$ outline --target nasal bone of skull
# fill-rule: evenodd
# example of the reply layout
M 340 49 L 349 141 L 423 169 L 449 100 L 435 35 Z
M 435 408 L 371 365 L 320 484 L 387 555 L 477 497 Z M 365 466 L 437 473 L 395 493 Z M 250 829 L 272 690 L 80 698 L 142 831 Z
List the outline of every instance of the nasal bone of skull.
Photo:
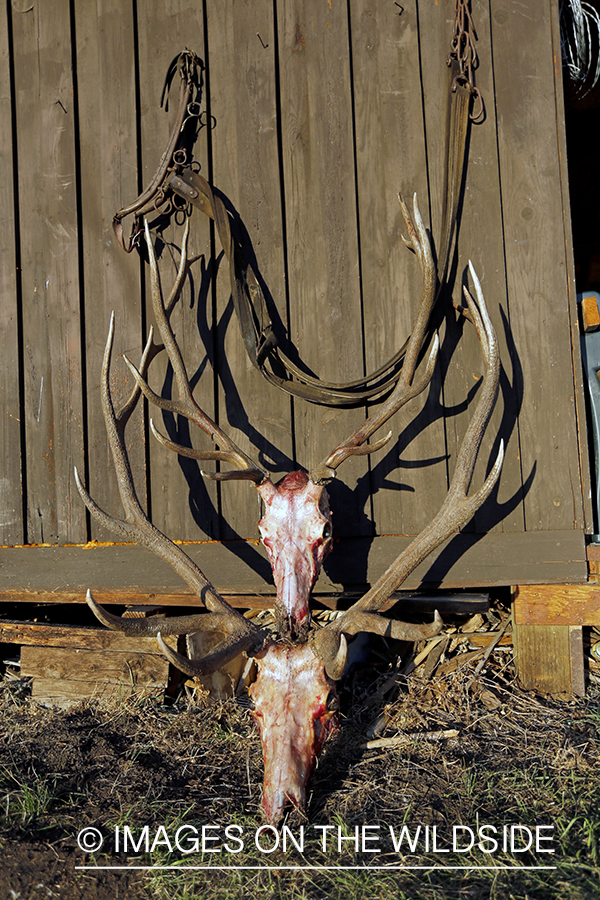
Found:
M 302 811 L 305 803 L 305 782 L 307 778 L 297 771 L 292 779 L 290 772 L 288 778 L 280 777 L 275 785 L 269 780 L 268 773 L 265 773 L 263 808 L 267 823 L 276 825 L 282 818 L 286 808 L 289 804 Z M 280 767 L 277 774 L 282 775 Z
M 303 718 L 297 709 L 293 710 L 283 702 L 276 722 L 266 723 L 261 732 L 264 764 L 264 791 L 263 806 L 266 816 L 270 823 L 278 820 L 289 802 L 301 810 L 304 805 L 306 784 L 314 766 L 315 758 L 314 733 L 313 726 L 306 721 L 296 721 Z
M 309 597 L 315 578 L 316 573 L 308 560 L 302 558 L 300 554 L 286 553 L 280 563 L 274 567 L 274 577 L 280 601 L 287 614 L 300 624 L 309 617 Z

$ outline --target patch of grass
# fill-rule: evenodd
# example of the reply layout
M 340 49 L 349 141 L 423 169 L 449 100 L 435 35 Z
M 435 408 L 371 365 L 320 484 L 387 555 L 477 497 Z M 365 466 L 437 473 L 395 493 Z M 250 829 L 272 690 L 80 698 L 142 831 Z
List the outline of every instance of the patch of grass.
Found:
M 0 794 L 5 846 L 17 853 L 18 840 L 41 847 L 51 838 L 54 853 L 81 864 L 170 866 L 144 875 L 142 896 L 148 900 L 183 900 L 210 895 L 218 900 L 260 896 L 296 900 L 405 900 L 549 900 L 596 900 L 600 894 L 599 850 L 600 820 L 600 691 L 593 687 L 584 701 L 557 702 L 520 691 L 504 658 L 495 670 L 492 660 L 480 680 L 481 696 L 490 690 L 501 702 L 490 709 L 466 686 L 473 670 L 467 666 L 451 677 L 422 678 L 415 672 L 386 706 L 371 702 L 379 684 L 373 670 L 341 695 L 345 718 L 337 740 L 329 744 L 311 781 L 307 819 L 292 816 L 284 823 L 296 837 L 304 825 L 307 838 L 302 852 L 291 844 L 268 853 L 255 847 L 254 836 L 260 824 L 261 748 L 249 714 L 229 701 L 213 707 L 167 710 L 158 703 L 86 703 L 71 711 L 45 710 L 0 691 L 0 742 L 6 750 L 0 772 Z M 552 825 L 555 854 L 502 850 L 487 855 L 475 846 L 464 852 L 433 852 L 433 828 L 437 827 L 437 848 L 450 847 L 453 825 L 479 826 Z M 435 741 L 415 737 L 400 748 L 362 750 L 367 729 L 384 711 L 386 724 L 382 737 L 454 729 L 459 736 Z M 181 827 L 182 842 L 210 825 L 219 825 L 218 843 L 207 842 L 206 852 L 183 853 L 174 842 Z M 159 834 L 153 853 L 147 852 L 144 839 L 136 851 L 114 853 L 114 830 L 129 828 L 137 843 L 146 826 L 150 843 Z M 105 846 L 95 857 L 82 853 L 75 842 L 79 828 L 94 825 L 105 835 Z M 397 853 L 390 838 L 390 825 L 397 835 L 404 824 L 414 837 L 417 827 L 429 828 L 429 847 L 420 836 L 413 853 L 405 842 Z M 380 842 L 355 849 L 352 838 L 363 825 L 378 826 Z M 227 825 L 241 828 L 245 843 L 241 851 L 223 849 Z M 233 871 L 183 870 L 183 866 L 236 865 Z M 317 868 L 268 870 L 268 866 L 303 865 Z M 330 826 L 325 850 L 317 826 Z M 119 874 L 109 872 L 101 876 L 118 884 Z M 407 869 L 376 869 L 372 866 L 405 865 Z M 509 869 L 483 869 L 482 865 L 513 866 Z M 553 870 L 525 867 L 552 864 Z M 442 869 L 449 865 L 478 868 Z
M 0 799 L 4 820 L 3 824 L 6 831 L 13 830 L 15 825 L 22 829 L 28 829 L 34 826 L 38 826 L 45 821 L 52 807 L 58 799 L 57 784 L 57 778 L 41 777 L 33 770 L 27 779 L 23 780 L 16 774 L 4 766 L 0 770 L 0 789 L 2 793 Z

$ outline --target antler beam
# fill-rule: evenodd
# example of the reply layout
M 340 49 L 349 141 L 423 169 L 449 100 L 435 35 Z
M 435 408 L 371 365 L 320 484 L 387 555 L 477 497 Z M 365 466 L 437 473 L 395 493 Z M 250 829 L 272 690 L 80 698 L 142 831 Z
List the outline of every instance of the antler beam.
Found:
M 421 300 L 415 323 L 408 341 L 400 377 L 390 396 L 370 418 L 322 461 L 310 474 L 311 481 L 318 483 L 330 481 L 343 461 L 352 455 L 364 455 L 378 450 L 390 440 L 391 432 L 383 438 L 367 446 L 362 445 L 401 408 L 425 389 L 431 381 L 437 357 L 439 342 L 436 334 L 423 375 L 417 381 L 413 380 L 427 334 L 428 326 L 436 295 L 437 278 L 430 241 L 419 210 L 416 193 L 413 197 L 413 215 L 412 219 L 403 197 L 399 193 L 398 197 L 409 237 L 403 239 L 404 243 L 415 252 L 422 272 L 423 287 Z
M 176 620 L 161 619 L 160 630 L 163 634 L 184 633 L 200 630 L 212 630 L 228 636 L 200 665 L 204 673 L 215 670 L 242 651 L 254 654 L 263 648 L 269 636 L 267 632 L 259 628 L 226 602 L 190 557 L 179 547 L 172 542 L 149 521 L 137 497 L 124 437 L 126 427 L 140 394 L 137 387 L 119 413 L 115 412 L 109 386 L 109 380 L 115 325 L 113 312 L 103 360 L 101 384 L 101 402 L 125 517 L 119 518 L 108 514 L 99 507 L 82 484 L 76 469 L 75 476 L 78 489 L 83 501 L 90 512 L 102 525 L 128 540 L 134 540 L 167 562 L 184 580 L 211 613 L 181 617 Z M 111 628 L 132 634 L 131 623 L 108 613 L 97 605 L 88 591 L 88 603 L 99 619 Z M 139 384 L 144 379 L 152 352 L 152 335 L 151 331 L 142 359 Z M 137 634 L 156 634 L 156 624 L 146 619 L 143 628 L 137 624 L 132 629 Z
M 145 235 L 148 248 L 151 273 L 151 291 L 153 308 L 158 328 L 172 366 L 179 396 L 178 400 L 168 400 L 159 396 L 149 386 L 146 379 L 126 357 L 126 361 L 141 391 L 152 404 L 164 410 L 184 416 L 206 433 L 217 446 L 225 449 L 213 450 L 198 450 L 181 446 L 168 440 L 151 424 L 153 433 L 158 440 L 167 447 L 182 455 L 199 460 L 214 460 L 228 463 L 236 467 L 234 471 L 215 473 L 202 472 L 204 477 L 221 480 L 247 479 L 259 484 L 268 477 L 268 472 L 259 466 L 236 445 L 198 405 L 194 399 L 183 359 L 170 324 L 170 310 L 178 299 L 189 265 L 187 249 L 190 219 L 187 218 L 182 242 L 181 255 L 177 279 L 165 306 L 159 271 L 147 221 L 145 221 Z

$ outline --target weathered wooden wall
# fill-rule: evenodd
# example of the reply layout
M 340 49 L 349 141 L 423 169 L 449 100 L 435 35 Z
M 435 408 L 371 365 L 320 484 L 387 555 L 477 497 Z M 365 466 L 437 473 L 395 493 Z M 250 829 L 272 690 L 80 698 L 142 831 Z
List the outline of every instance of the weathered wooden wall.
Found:
M 111 216 L 149 181 L 165 147 L 171 121 L 158 105 L 167 64 L 186 45 L 205 61 L 205 118 L 195 150 L 204 174 L 228 196 L 246 224 L 260 268 L 290 341 L 306 364 L 327 380 L 350 380 L 379 365 L 406 339 L 420 292 L 419 267 L 401 242 L 402 221 L 395 194 L 418 192 L 424 217 L 436 239 L 440 224 L 452 0 L 370 3 L 365 0 L 234 0 L 118 2 L 114 0 L 14 0 L 0 10 L 1 201 L 4 219 L 0 257 L 0 388 L 2 393 L 0 505 L 0 592 L 77 590 L 89 575 L 87 549 L 58 580 L 54 573 L 64 545 L 113 539 L 88 521 L 73 482 L 75 464 L 102 507 L 120 511 L 99 404 L 99 369 L 111 310 L 116 310 L 117 350 L 138 359 L 149 321 L 144 271 L 137 254 L 125 255 L 112 237 Z M 457 298 L 468 258 L 476 265 L 500 339 L 503 368 L 500 398 L 475 476 L 482 479 L 504 437 L 507 455 L 500 486 L 468 528 L 473 537 L 451 543 L 428 580 L 474 585 L 585 579 L 584 531 L 590 517 L 568 210 L 557 5 L 553 0 L 473 0 L 480 62 L 476 77 L 486 103 L 486 122 L 472 128 L 467 182 L 455 270 Z M 338 545 L 328 587 L 344 584 L 344 559 L 351 563 L 352 583 L 372 578 L 378 546 L 395 548 L 425 525 L 442 502 L 459 444 L 475 402 L 482 368 L 475 335 L 448 323 L 442 333 L 442 364 L 429 393 L 393 422 L 394 439 L 380 455 L 347 461 L 330 490 Z M 311 467 L 364 417 L 365 410 L 333 410 L 291 400 L 264 382 L 245 358 L 223 265 L 211 281 L 211 230 L 196 212 L 192 242 L 206 257 L 173 320 L 202 404 L 234 438 L 276 474 L 296 465 Z M 141 415 L 130 425 L 132 461 L 140 494 L 149 505 L 154 523 L 174 539 L 255 539 L 259 503 L 248 483 L 203 484 L 196 463 L 176 459 L 150 439 Z M 255 590 L 265 588 L 266 569 L 260 553 L 246 543 Z M 105 549 L 94 584 L 116 587 L 110 552 Z M 116 393 L 127 390 L 130 375 L 119 360 L 112 376 Z M 232 542 L 227 579 L 236 583 L 241 545 Z M 39 550 L 11 550 L 12 545 L 52 544 L 54 563 Z M 141 550 L 134 585 L 144 591 L 146 562 Z M 160 388 L 166 371 L 157 361 L 152 380 Z

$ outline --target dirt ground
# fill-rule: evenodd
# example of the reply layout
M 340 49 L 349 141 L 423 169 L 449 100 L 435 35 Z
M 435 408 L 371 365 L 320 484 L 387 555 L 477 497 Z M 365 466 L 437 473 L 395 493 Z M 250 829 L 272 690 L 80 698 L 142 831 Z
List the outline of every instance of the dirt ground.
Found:
M 343 719 L 340 733 L 327 745 L 312 781 L 306 820 L 293 813 L 285 824 L 297 840 L 303 826 L 310 839 L 301 854 L 293 844 L 270 853 L 269 832 L 260 851 L 251 839 L 261 824 L 262 753 L 249 711 L 234 700 L 211 706 L 182 701 L 168 708 L 161 699 L 108 705 L 87 702 L 69 710 L 44 709 L 30 701 L 27 683 L 9 673 L 1 684 L 0 767 L 0 899 L 17 900 L 59 897 L 63 900 L 255 896 L 313 898 L 329 897 L 518 898 L 599 898 L 598 842 L 600 834 L 600 689 L 592 683 L 585 700 L 560 701 L 525 693 L 516 685 L 511 647 L 498 648 L 476 676 L 476 659 L 450 671 L 442 664 L 430 672 L 422 665 L 400 677 L 384 662 L 378 670 L 358 668 L 345 682 L 341 695 Z M 490 852 L 449 848 L 453 826 L 467 826 L 478 836 L 483 825 L 502 842 L 516 825 L 516 845 Z M 180 826 L 200 832 L 204 824 L 218 852 L 186 855 L 168 844 Z M 405 843 L 398 853 L 390 843 L 390 826 L 397 836 L 403 825 L 421 838 L 414 851 Z M 82 828 L 96 828 L 105 839 L 101 852 L 77 845 Z M 228 871 L 157 869 L 157 865 L 183 865 L 236 865 Z M 243 869 L 239 868 L 240 866 L 319 865 L 319 870 Z M 245 848 L 223 838 L 225 826 L 235 824 Z M 538 844 L 524 852 L 519 842 L 540 827 Z M 326 851 L 321 846 L 322 824 L 332 826 Z M 353 838 L 356 826 L 368 839 L 357 850 Z M 126 825 L 138 844 L 122 848 Z M 154 850 L 142 842 L 146 825 Z M 365 748 L 368 738 L 384 743 Z

